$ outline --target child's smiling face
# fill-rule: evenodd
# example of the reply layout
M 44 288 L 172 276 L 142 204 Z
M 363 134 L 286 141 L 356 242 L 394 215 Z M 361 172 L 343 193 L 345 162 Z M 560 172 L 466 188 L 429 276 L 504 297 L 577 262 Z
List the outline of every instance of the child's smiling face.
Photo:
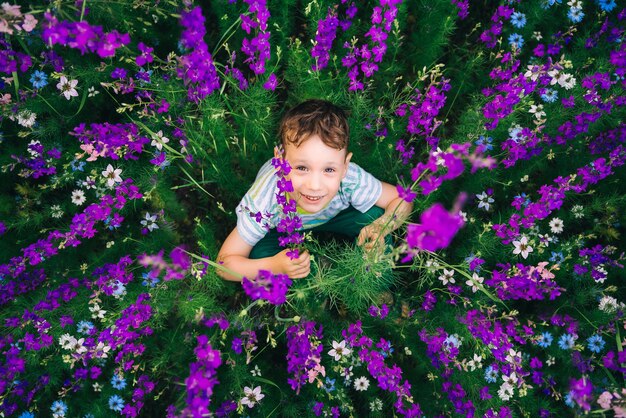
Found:
M 323 209 L 333 198 L 338 193 L 341 182 L 347 173 L 348 165 L 352 154 L 345 149 L 337 150 L 325 144 L 318 135 L 314 135 L 296 146 L 288 143 L 285 147 L 285 158 L 291 166 L 291 172 L 289 176 L 294 189 L 293 197 L 297 201 L 297 205 L 304 210 L 311 213 L 316 213 Z

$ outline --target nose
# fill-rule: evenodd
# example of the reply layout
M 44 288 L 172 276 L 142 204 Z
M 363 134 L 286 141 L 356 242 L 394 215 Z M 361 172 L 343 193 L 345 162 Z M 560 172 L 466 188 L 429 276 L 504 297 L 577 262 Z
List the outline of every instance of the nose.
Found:
M 320 189 L 322 183 L 319 175 L 315 173 L 311 173 L 309 177 L 307 186 L 311 191 L 315 191 Z

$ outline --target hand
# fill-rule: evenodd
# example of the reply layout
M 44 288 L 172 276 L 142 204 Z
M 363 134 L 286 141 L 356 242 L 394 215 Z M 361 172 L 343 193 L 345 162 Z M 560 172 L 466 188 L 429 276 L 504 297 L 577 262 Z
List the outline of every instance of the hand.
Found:
M 384 248 L 385 244 L 385 236 L 388 234 L 383 231 L 384 228 L 379 222 L 375 221 L 370 224 L 362 228 L 360 232 L 357 240 L 357 244 L 362 246 L 366 251 L 370 251 L 375 248 L 380 251 Z
M 287 274 L 290 278 L 303 278 L 308 276 L 310 272 L 310 254 L 306 251 L 300 252 L 299 257 L 295 259 L 291 259 L 287 254 L 290 249 L 286 249 L 272 257 L 274 264 L 276 267 L 275 271 L 283 274 Z

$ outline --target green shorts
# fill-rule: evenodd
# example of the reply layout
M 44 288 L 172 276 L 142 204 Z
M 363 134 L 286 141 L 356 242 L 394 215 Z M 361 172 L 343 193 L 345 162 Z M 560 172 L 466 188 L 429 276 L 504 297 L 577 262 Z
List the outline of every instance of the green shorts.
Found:
M 303 231 L 306 232 L 310 231 L 314 233 L 324 232 L 328 232 L 341 235 L 350 239 L 356 239 L 364 226 L 368 225 L 384 214 L 384 210 L 380 207 L 374 206 L 366 212 L 363 213 L 350 206 L 325 223 L 316 227 L 309 229 Z M 275 229 L 271 229 L 252 249 L 249 256 L 250 259 L 256 259 L 270 257 L 285 249 L 279 245 L 278 237 L 281 235 Z M 388 235 L 386 239 L 391 239 Z

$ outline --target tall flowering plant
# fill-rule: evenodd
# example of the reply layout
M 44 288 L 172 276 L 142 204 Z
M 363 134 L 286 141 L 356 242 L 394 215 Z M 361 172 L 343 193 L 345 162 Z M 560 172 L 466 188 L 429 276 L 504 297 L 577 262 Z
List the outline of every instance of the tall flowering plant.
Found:
M 34 2 L 0 4 L 0 398 L 0 415 L 27 418 L 35 416 L 317 416 L 559 416 L 624 414 L 624 345 L 624 195 L 626 51 L 626 8 L 615 0 L 496 2 L 477 7 L 461 0 L 426 2 L 324 0 L 298 5 L 290 1 L 198 2 Z M 281 108 L 312 97 L 329 99 L 348 109 L 353 161 L 381 180 L 396 185 L 397 194 L 416 206 L 404 238 L 393 237 L 392 251 L 375 257 L 342 240 L 306 243 L 318 256 L 310 277 L 297 281 L 262 270 L 236 287 L 216 277 L 214 257 L 234 223 L 234 210 L 269 151 Z M 303 238 L 286 160 L 275 158 L 277 219 L 254 213 L 255 219 L 278 228 L 281 244 L 293 258 L 302 250 Z

